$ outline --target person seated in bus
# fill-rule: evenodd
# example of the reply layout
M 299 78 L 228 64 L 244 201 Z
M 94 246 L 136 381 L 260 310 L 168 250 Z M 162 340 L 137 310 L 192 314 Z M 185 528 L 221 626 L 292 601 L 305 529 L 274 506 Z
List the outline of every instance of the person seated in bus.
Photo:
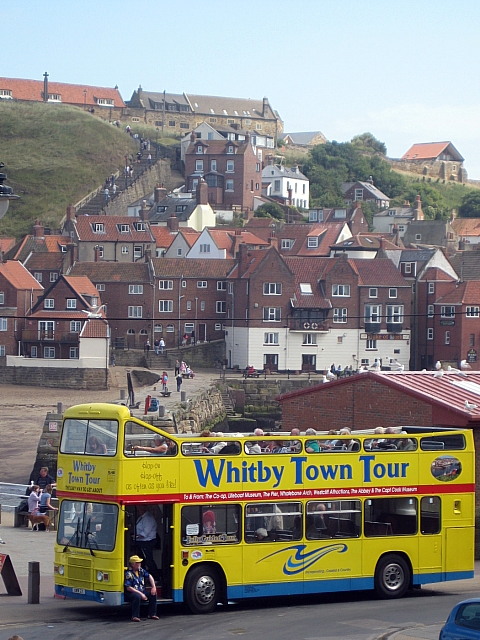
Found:
M 267 531 L 265 528 L 261 527 L 262 528 L 258 528 L 255 532 L 255 541 L 262 542 L 267 542 L 271 540 Z
M 305 448 L 306 452 L 311 453 L 316 453 L 320 452 L 320 446 L 318 441 L 316 440 L 309 440 L 305 442 Z M 307 436 L 313 436 L 317 435 L 317 433 L 315 429 L 311 428 L 307 428 L 306 432 L 305 432 Z
M 326 529 L 326 524 L 324 515 L 326 508 L 324 503 L 318 502 L 320 503 L 315 503 L 311 504 L 309 508 L 311 509 L 310 514 L 313 518 L 314 525 L 316 529 L 321 530 Z
M 150 453 L 156 455 L 165 455 L 168 450 L 168 446 L 164 438 L 157 434 L 153 438 L 153 446 L 146 446 L 136 445 L 133 447 L 134 451 L 142 451 Z
M 140 622 L 140 605 L 144 602 L 148 602 L 148 619 L 160 620 L 156 614 L 157 610 L 157 598 L 155 582 L 153 576 L 141 567 L 142 558 L 135 554 L 129 558 L 129 567 L 125 573 L 125 579 L 124 583 L 125 589 L 125 599 L 132 604 L 131 617 L 132 621 L 136 622 Z M 148 581 L 150 586 L 146 586 Z
M 406 437 L 402 437 L 404 438 L 398 439 L 396 440 L 397 448 L 397 450 L 404 451 L 411 451 L 416 450 L 416 446 L 415 442 L 410 439 Z M 402 435 L 407 436 L 407 432 L 403 431 L 401 433 Z
M 95 436 L 90 436 L 87 443 L 86 453 L 97 455 L 107 455 L 107 449 L 106 445 L 102 442 Z
M 265 527 L 265 518 L 260 511 L 259 507 L 256 505 L 249 505 L 247 508 L 246 515 L 249 517 L 246 517 L 246 532 L 256 532 L 257 529 Z
M 249 454 L 261 454 L 261 447 L 259 443 L 257 442 L 250 442 L 246 443 L 246 452 Z
M 315 516 L 311 515 L 307 515 L 306 522 L 306 539 L 319 539 L 322 537 L 322 533 L 317 528 L 315 524 Z
M 166 439 L 165 441 L 167 445 L 167 449 L 166 454 L 168 456 L 173 456 L 177 454 L 178 448 L 176 442 L 170 439 Z
M 216 534 L 216 529 L 215 516 L 213 511 L 209 510 L 204 513 L 202 518 L 203 524 L 203 534 Z
M 293 522 L 293 526 L 291 530 L 292 532 L 292 540 L 298 540 L 302 538 L 302 521 L 301 516 L 297 515 L 296 517 L 295 515 Z

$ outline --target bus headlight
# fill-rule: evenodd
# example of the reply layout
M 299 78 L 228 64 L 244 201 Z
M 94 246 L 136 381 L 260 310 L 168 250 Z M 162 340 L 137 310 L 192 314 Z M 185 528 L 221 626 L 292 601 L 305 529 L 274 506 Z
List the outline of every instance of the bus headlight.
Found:
M 58 571 L 59 575 L 62 575 L 63 577 L 65 570 L 64 565 L 59 565 L 58 567 Z
M 97 579 L 97 581 L 103 581 L 103 572 L 101 571 L 97 571 L 96 577 Z

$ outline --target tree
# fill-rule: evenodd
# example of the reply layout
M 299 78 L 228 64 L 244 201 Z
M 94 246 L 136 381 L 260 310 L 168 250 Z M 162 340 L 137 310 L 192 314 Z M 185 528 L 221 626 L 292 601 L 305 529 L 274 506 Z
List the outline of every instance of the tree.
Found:
M 254 217 L 270 217 L 274 218 L 278 220 L 285 220 L 285 215 L 283 209 L 278 204 L 274 203 L 266 203 L 257 208 L 255 212 Z
M 386 145 L 382 142 L 375 138 L 370 132 L 367 132 L 353 137 L 351 141 L 351 145 L 358 147 L 363 151 L 369 153 L 379 153 L 386 156 L 387 150 Z
M 480 191 L 472 191 L 472 192 L 465 194 L 462 199 L 461 205 L 458 212 L 460 217 L 465 218 L 473 218 L 480 217 Z

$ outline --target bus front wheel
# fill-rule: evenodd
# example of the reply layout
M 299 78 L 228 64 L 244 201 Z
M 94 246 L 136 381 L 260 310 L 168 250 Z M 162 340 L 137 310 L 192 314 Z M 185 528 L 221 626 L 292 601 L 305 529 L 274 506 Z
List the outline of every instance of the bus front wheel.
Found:
M 379 596 L 384 599 L 400 598 L 405 594 L 410 584 L 410 570 L 407 563 L 401 556 L 394 554 L 390 554 L 380 559 L 378 563 L 375 574 L 375 588 Z
M 198 566 L 191 569 L 187 577 L 185 587 L 185 601 L 190 611 L 195 614 L 203 614 L 210 613 L 215 609 L 220 596 L 220 580 L 216 571 L 208 566 Z

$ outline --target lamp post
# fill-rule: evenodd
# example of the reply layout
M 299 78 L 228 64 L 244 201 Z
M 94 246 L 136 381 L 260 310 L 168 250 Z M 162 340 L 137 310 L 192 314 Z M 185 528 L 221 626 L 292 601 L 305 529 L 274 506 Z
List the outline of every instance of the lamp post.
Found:
M 128 187 L 128 180 L 127 167 L 128 155 L 125 155 L 125 191 Z
M 9 202 L 12 200 L 16 200 L 20 198 L 13 193 L 13 188 L 3 184 L 3 183 L 7 178 L 7 174 L 0 172 L 0 219 L 4 217 L 9 207 Z M 4 168 L 4 163 L 0 161 L 0 169 Z
M 196 345 L 197 337 L 197 311 L 198 299 L 199 298 L 195 297 L 195 313 L 194 332 L 194 345 Z
M 159 129 L 160 128 L 156 127 L 156 147 L 155 158 L 158 159 L 158 139 Z
M 180 295 L 180 289 L 181 283 L 183 279 L 183 275 L 180 281 L 179 280 L 178 311 L 178 348 L 180 347 L 181 343 L 181 299 L 184 298 L 184 295 Z

